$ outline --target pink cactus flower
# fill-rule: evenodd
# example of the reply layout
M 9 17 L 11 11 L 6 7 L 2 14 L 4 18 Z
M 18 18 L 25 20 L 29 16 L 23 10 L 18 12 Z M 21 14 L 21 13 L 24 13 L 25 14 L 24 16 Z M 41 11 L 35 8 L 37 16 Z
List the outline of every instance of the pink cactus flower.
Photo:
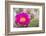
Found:
M 31 21 L 31 18 L 29 14 L 27 13 L 21 12 L 23 13 L 18 13 L 15 17 L 15 21 L 18 25 L 23 26 L 28 26 Z

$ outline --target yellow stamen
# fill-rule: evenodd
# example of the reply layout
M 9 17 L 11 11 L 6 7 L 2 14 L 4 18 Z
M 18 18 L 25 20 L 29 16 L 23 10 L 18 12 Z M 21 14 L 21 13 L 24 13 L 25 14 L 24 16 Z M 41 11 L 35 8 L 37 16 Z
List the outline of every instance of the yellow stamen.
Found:
M 21 19 L 20 17 L 20 22 L 25 22 L 26 20 L 25 16 L 24 18 L 23 16 Z

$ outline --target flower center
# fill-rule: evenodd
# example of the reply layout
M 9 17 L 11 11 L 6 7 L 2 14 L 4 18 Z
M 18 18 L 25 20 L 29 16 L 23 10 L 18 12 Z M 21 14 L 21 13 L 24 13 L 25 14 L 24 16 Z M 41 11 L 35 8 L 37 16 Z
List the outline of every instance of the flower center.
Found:
M 21 17 L 20 20 L 20 22 L 25 22 L 26 20 L 26 18 L 25 17 Z

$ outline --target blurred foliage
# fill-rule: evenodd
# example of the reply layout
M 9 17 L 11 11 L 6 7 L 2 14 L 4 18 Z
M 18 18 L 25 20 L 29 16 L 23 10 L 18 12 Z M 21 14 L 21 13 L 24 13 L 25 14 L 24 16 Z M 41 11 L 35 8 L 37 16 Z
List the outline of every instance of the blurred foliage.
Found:
M 21 8 L 16 8 L 15 11 L 16 9 L 16 13 L 19 13 L 24 10 Z
M 31 23 L 28 25 L 31 27 L 38 27 L 39 25 L 39 20 L 37 19 L 32 19 Z
M 34 19 L 34 15 L 32 13 L 31 16 L 31 20 Z

